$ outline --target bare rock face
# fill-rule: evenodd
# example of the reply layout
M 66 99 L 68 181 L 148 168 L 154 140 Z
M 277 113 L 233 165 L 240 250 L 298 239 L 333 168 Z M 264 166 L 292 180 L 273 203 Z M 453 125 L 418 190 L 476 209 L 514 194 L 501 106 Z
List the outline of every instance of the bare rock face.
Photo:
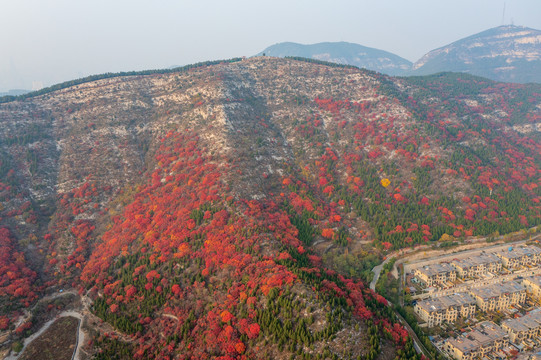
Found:
M 413 75 L 423 75 L 447 71 L 462 72 L 485 77 L 499 81 L 524 83 L 533 82 L 541 82 L 541 31 L 524 27 L 507 25 L 487 30 L 460 40 L 440 48 L 431 51 L 413 64 Z

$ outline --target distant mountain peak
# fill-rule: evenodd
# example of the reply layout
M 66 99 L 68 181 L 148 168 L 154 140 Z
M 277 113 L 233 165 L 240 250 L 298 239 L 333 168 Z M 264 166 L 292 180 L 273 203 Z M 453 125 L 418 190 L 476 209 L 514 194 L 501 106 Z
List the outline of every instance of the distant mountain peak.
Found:
M 518 82 L 541 82 L 541 31 L 522 26 L 510 25 L 503 25 L 475 34 L 429 52 L 412 65 L 414 74 L 423 75 L 444 71 L 463 72 L 486 77 L 499 81 Z
M 268 56 L 280 57 L 293 56 L 303 57 L 343 64 L 347 64 L 391 75 L 401 75 L 411 68 L 411 62 L 399 56 L 389 52 L 352 43 L 342 41 L 340 42 L 325 42 L 307 45 L 291 42 L 284 42 L 272 45 L 256 55 L 260 56 L 264 54 Z

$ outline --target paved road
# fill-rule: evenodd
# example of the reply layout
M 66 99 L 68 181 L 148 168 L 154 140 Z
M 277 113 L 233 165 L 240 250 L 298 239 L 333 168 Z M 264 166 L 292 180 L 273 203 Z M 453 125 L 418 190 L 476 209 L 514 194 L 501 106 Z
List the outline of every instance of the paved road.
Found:
M 81 360 L 81 356 L 82 346 L 84 345 L 85 339 L 85 334 L 82 329 L 82 325 L 84 320 L 84 316 L 82 314 L 75 312 L 71 311 L 69 312 L 64 312 L 65 316 L 71 316 L 75 317 L 79 319 L 79 324 L 78 328 L 77 341 L 76 347 L 72 360 Z
M 374 274 L 374 276 L 370 284 L 370 289 L 374 290 L 375 292 L 375 286 L 380 276 L 380 274 L 385 264 L 387 264 L 392 258 L 396 257 L 397 253 L 395 253 L 388 256 L 385 261 L 378 265 L 373 268 L 372 271 Z
M 460 251 L 429 258 L 430 259 L 421 259 L 409 262 L 404 265 L 406 272 L 411 272 L 410 270 L 414 268 L 419 264 L 427 265 L 436 263 L 440 263 L 444 261 L 450 261 L 456 258 L 462 258 L 469 257 L 481 254 L 483 252 L 494 252 L 501 249 L 506 249 L 511 246 L 514 247 L 523 244 L 530 240 L 521 240 L 516 242 L 508 243 L 491 245 L 486 247 Z M 537 239 L 541 234 L 539 234 L 532 238 L 532 240 Z
M 419 353 L 421 353 L 427 357 L 428 358 L 429 358 L 429 354 L 428 350 L 424 347 L 424 345 L 419 339 L 414 331 L 409 324 L 399 313 L 395 312 L 395 313 L 399 320 L 406 329 L 412 338 L 415 350 Z
M 41 329 L 24 340 L 23 349 L 16 355 L 12 353 L 3 360 L 15 360 L 19 358 L 24 352 L 27 346 L 34 340 L 46 331 L 58 318 L 70 316 L 79 319 L 78 333 L 77 338 L 77 346 L 75 352 L 74 360 L 80 360 L 80 350 L 84 342 L 85 335 L 81 328 L 83 319 L 83 315 L 77 312 L 73 311 L 64 311 L 58 315 L 55 319 L 50 320 L 43 325 Z
M 428 259 L 429 260 L 422 258 L 404 265 L 404 270 L 406 274 L 415 264 L 424 263 L 429 264 L 444 261 L 442 260 L 450 259 L 467 254 L 473 255 L 485 251 L 519 245 L 530 240 L 521 240 L 512 243 L 496 244 L 482 248 L 478 248 L 456 252 L 452 248 L 447 251 L 451 253 L 444 254 Z M 403 255 L 413 251 L 418 251 L 419 247 L 414 250 L 405 249 L 389 254 L 384 262 L 376 266 L 372 270 L 374 277 L 370 284 L 370 289 L 375 290 L 375 286 L 380 276 L 383 266 L 392 259 L 400 255 Z M 398 265 L 407 261 L 409 255 L 407 255 L 397 260 L 393 268 L 395 272 Z M 534 240 L 541 237 L 540 233 L 531 238 Z M 478 242 L 487 238 L 477 239 Z
M 451 288 L 438 291 L 430 293 L 425 293 L 412 296 L 412 300 L 419 299 L 424 299 L 429 297 L 434 298 L 448 295 L 453 294 L 459 292 L 466 292 L 472 289 L 485 286 L 504 282 L 513 280 L 520 276 L 524 277 L 536 275 L 541 275 L 541 268 L 540 268 L 530 270 L 517 272 L 510 274 L 497 276 L 491 279 L 487 280 L 473 280 L 466 283 L 455 286 Z

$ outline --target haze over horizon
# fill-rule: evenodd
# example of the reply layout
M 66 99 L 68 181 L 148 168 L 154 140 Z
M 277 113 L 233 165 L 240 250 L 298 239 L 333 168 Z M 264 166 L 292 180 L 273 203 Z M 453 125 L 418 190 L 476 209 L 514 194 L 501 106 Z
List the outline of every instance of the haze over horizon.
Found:
M 0 16 L 0 92 L 12 89 L 31 89 L 33 85 L 41 84 L 47 86 L 60 82 L 99 73 L 161 68 L 210 60 L 253 55 L 273 44 L 286 41 L 309 44 L 327 41 L 345 41 L 389 51 L 414 62 L 427 52 L 470 35 L 504 24 L 511 24 L 541 29 L 541 2 L 534 0 L 507 1 L 503 15 L 504 1 L 484 0 L 473 2 L 465 0 L 445 1 L 412 0 L 407 2 L 392 0 L 383 2 L 342 0 L 332 3 L 301 0 L 292 3 L 280 0 L 269 3 L 259 3 L 242 0 L 219 2 L 214 0 L 196 2 L 164 0 L 157 2 L 117 0 L 113 3 L 100 0 L 89 2 L 61 0 L 4 2 Z

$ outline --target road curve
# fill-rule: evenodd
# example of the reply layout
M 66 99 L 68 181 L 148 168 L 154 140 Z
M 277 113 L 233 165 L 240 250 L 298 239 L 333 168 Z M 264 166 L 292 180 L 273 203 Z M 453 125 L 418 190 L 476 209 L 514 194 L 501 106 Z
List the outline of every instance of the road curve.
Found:
M 80 354 L 81 348 L 84 343 L 85 336 L 82 330 L 82 324 L 84 316 L 78 312 L 72 311 L 64 311 L 55 318 L 47 322 L 35 333 L 25 339 L 23 345 L 23 349 L 17 354 L 12 353 L 3 360 L 17 360 L 24 352 L 24 351 L 29 344 L 43 333 L 58 319 L 62 317 L 66 317 L 70 316 L 79 319 L 78 331 L 77 338 L 77 346 L 74 353 L 73 360 L 81 360 Z
M 378 265 L 373 268 L 372 271 L 374 273 L 374 277 L 370 283 L 370 289 L 374 291 L 375 291 L 375 286 L 380 276 L 381 272 L 383 268 L 389 261 L 395 257 L 396 257 L 396 253 L 395 253 L 388 256 L 385 261 Z

